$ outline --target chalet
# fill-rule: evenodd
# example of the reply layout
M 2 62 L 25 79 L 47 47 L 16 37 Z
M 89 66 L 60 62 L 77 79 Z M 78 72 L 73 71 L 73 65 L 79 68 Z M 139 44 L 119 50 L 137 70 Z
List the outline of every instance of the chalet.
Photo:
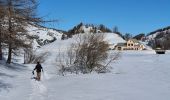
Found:
M 130 39 L 125 43 L 119 43 L 115 46 L 115 50 L 144 50 L 145 48 L 146 47 L 137 40 L 135 39 Z

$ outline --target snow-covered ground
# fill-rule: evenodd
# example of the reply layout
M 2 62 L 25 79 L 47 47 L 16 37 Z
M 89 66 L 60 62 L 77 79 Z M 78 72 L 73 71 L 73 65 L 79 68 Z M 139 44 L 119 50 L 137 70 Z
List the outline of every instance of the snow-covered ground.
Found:
M 65 76 L 58 76 L 55 63 L 51 64 L 47 62 L 42 64 L 44 68 L 44 72 L 42 76 L 42 81 L 38 82 L 29 78 L 33 77 L 32 76 L 32 70 L 35 65 L 20 65 L 16 64 L 10 65 L 14 67 L 6 67 L 6 65 L 1 62 L 0 67 L 0 100 L 15 100 L 13 99 L 20 100 L 170 100 L 170 61 L 169 63 L 170 55 L 170 51 L 166 52 L 166 54 L 162 55 L 157 55 L 153 50 L 147 51 L 130 51 L 122 52 L 120 59 L 115 62 L 111 64 L 113 68 L 111 73 L 103 74 L 95 74 L 97 73 L 87 74 L 83 75 L 83 74 L 76 75 L 72 74 L 72 75 L 68 74 Z

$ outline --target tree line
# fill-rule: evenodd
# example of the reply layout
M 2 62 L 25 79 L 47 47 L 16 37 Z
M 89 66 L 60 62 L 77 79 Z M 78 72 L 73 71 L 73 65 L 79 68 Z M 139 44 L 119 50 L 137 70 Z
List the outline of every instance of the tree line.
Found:
M 90 32 L 91 33 L 113 33 L 117 34 L 125 40 L 127 41 L 128 40 L 133 38 L 139 40 L 141 40 L 144 36 L 145 38 L 145 34 L 143 33 L 137 34 L 139 35 L 134 36 L 130 33 L 126 33 L 124 34 L 120 32 L 118 27 L 116 26 L 115 26 L 111 29 L 110 29 L 104 25 L 102 24 L 98 25 L 90 24 L 85 24 L 81 22 L 81 23 L 76 26 L 75 26 L 71 29 L 64 33 L 62 37 L 62 40 L 69 38 L 73 37 L 71 36 L 73 35 L 81 33 L 85 33 L 83 29 L 82 28 L 83 26 L 87 28 L 91 27 Z
M 71 29 L 67 31 L 69 32 L 66 32 L 66 33 L 69 38 L 73 36 L 72 35 L 78 34 L 81 33 L 85 33 L 83 29 L 82 28 L 83 25 L 86 29 L 87 28 L 91 27 L 90 32 L 91 33 L 112 33 L 112 32 L 117 34 L 123 37 L 123 36 L 119 31 L 117 26 L 113 27 L 113 29 L 112 30 L 107 27 L 106 26 L 102 24 L 98 25 L 90 24 L 85 24 L 81 22 L 81 23 L 76 26 L 75 26 Z

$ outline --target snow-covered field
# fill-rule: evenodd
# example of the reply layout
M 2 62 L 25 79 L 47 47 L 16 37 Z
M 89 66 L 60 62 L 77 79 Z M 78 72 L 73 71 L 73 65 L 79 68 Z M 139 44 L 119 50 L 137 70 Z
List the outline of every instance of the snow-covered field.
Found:
M 112 64 L 113 69 L 111 73 L 103 74 L 98 74 L 94 73 L 90 74 L 86 74 L 72 75 L 68 74 L 65 76 L 60 76 L 57 74 L 57 70 L 55 70 L 56 66 L 55 64 L 51 64 L 47 62 L 42 64 L 44 68 L 43 78 L 42 81 L 38 82 L 29 78 L 33 77 L 32 76 L 32 70 L 35 65 L 20 65 L 16 64 L 10 65 L 14 67 L 6 67 L 1 61 L 0 70 L 0 100 L 15 100 L 13 99 L 20 100 L 170 100 L 170 64 L 169 60 L 170 58 L 170 54 L 169 50 L 165 55 L 158 55 L 153 51 L 127 51 L 121 53 L 120 59 Z

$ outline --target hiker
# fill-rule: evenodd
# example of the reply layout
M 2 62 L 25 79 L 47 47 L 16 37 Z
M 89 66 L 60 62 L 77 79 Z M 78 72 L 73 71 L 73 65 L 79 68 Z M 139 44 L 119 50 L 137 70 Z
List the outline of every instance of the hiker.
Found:
M 37 77 L 35 79 L 39 81 L 40 81 L 41 77 L 41 69 L 43 72 L 43 69 L 40 63 L 41 62 L 37 62 L 37 64 L 34 69 L 32 73 L 34 74 L 34 70 L 36 70 L 37 74 Z

